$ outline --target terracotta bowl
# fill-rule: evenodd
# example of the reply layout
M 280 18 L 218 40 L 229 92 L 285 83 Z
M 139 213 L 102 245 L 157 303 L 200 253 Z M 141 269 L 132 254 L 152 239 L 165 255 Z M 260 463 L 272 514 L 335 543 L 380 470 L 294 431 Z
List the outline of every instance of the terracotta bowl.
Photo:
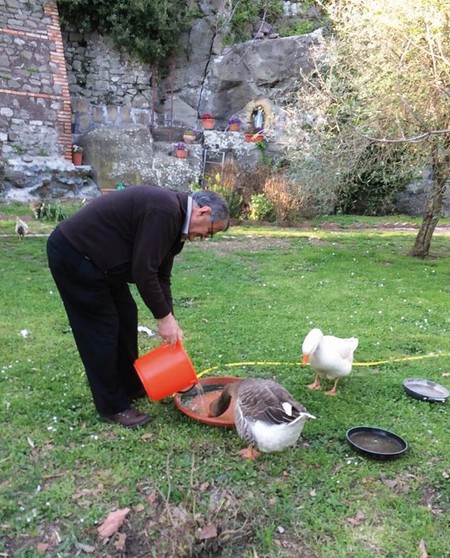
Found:
M 199 383 L 203 389 L 204 393 L 204 409 L 201 408 L 202 404 L 202 400 L 196 387 L 195 386 L 187 392 L 177 392 L 174 397 L 174 402 L 177 408 L 184 414 L 190 418 L 210 426 L 226 427 L 230 428 L 235 426 L 234 415 L 234 406 L 232 401 L 228 410 L 222 415 L 218 417 L 208 417 L 207 412 L 210 403 L 219 396 L 222 390 L 226 384 L 237 382 L 242 378 L 228 377 L 210 377 L 199 379 Z

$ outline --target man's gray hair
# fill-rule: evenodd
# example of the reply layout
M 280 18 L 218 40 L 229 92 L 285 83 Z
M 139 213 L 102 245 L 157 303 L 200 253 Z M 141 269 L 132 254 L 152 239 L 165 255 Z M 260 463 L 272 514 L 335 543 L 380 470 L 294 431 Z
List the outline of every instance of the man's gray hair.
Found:
M 228 230 L 230 222 L 230 218 L 229 207 L 226 201 L 217 193 L 209 190 L 199 190 L 192 193 L 192 198 L 196 205 L 200 207 L 208 206 L 212 209 L 211 218 L 217 222 L 228 222 L 224 231 Z

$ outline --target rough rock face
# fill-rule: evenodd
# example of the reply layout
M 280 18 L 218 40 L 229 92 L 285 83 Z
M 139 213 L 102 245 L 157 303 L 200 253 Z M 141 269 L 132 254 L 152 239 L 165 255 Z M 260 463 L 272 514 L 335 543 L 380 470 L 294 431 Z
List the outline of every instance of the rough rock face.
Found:
M 8 159 L 8 164 L 3 167 L 0 172 L 0 196 L 5 200 L 24 202 L 37 199 L 81 198 L 90 198 L 98 196 L 100 192 L 96 184 L 92 179 L 92 169 L 87 166 L 76 167 L 71 163 L 59 157 L 17 157 Z
M 413 216 L 421 216 L 423 212 L 428 196 L 428 194 L 432 187 L 431 169 L 427 166 L 422 175 L 422 180 L 419 180 L 408 185 L 407 189 L 403 192 L 399 194 L 398 200 L 395 208 L 397 212 Z M 442 211 L 443 216 L 450 216 L 450 185 L 448 184 L 444 195 Z
M 249 41 L 235 47 L 225 49 L 223 53 L 212 60 L 204 83 L 200 110 L 214 114 L 221 124 L 225 125 L 229 117 L 240 111 L 255 99 L 267 98 L 275 105 L 281 106 L 293 92 L 298 90 L 302 82 L 301 74 L 309 75 L 313 68 L 314 60 L 321 48 L 323 42 L 321 30 L 307 35 L 279 38 L 271 40 Z
M 252 168 L 261 160 L 261 153 L 254 143 L 245 143 L 243 134 L 217 131 L 205 131 L 202 135 L 202 143 L 187 144 L 188 155 L 186 159 L 175 158 L 174 146 L 181 138 L 182 130 L 161 129 L 153 136 L 147 127 L 134 125 L 123 128 L 99 128 L 85 135 L 80 142 L 87 156 L 86 161 L 94 170 L 94 179 L 100 188 L 116 188 L 119 183 L 130 184 L 153 184 L 177 190 L 186 190 L 199 183 L 202 175 L 205 150 L 208 154 L 204 161 L 213 160 L 219 161 L 221 156 L 231 154 L 242 167 Z
M 199 144 L 190 146 L 188 159 L 177 159 L 174 155 L 174 143 L 167 141 L 155 142 L 149 129 L 145 126 L 132 125 L 121 128 L 100 127 L 85 135 L 80 141 L 86 155 L 86 162 L 93 167 L 95 180 L 100 188 L 115 188 L 121 182 L 127 185 L 136 184 L 156 184 L 175 189 L 185 189 L 193 182 L 198 181 L 199 169 L 201 157 L 201 148 Z

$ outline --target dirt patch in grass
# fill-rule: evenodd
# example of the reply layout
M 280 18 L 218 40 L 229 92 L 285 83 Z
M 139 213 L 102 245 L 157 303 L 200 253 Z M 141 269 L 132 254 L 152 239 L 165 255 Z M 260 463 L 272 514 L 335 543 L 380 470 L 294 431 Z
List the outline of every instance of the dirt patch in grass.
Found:
M 252 520 L 241 508 L 238 500 L 227 489 L 215 489 L 210 491 L 207 509 L 195 506 L 196 496 L 192 493 L 182 502 L 176 505 L 168 501 L 157 491 L 152 491 L 145 495 L 146 505 L 137 506 L 129 515 L 122 528 L 106 542 L 105 548 L 110 556 L 121 556 L 171 558 L 206 557 L 215 555 L 226 556 L 239 556 L 239 549 L 247 547 L 253 537 Z M 207 495 L 198 493 L 198 501 Z M 118 546 L 124 554 L 117 554 Z
M 197 242 L 195 246 L 202 250 L 211 250 L 218 253 L 227 254 L 225 255 L 233 254 L 237 251 L 242 250 L 253 252 L 269 251 L 271 250 L 290 247 L 291 239 L 285 238 L 271 238 L 256 236 L 243 236 L 235 239 L 233 238 L 226 238 L 219 242 Z
M 137 489 L 142 493 L 144 502 L 133 507 L 126 516 L 124 523 L 109 537 L 101 539 L 96 526 L 92 526 L 76 536 L 67 531 L 67 525 L 40 525 L 39 532 L 29 536 L 23 535 L 3 541 L 5 556 L 24 555 L 28 552 L 44 555 L 51 553 L 63 557 L 85 554 L 94 558 L 121 558 L 125 557 L 142 558 L 208 558 L 215 555 L 224 558 L 235 558 L 248 555 L 256 542 L 257 532 L 262 523 L 252 504 L 254 495 L 250 492 L 236 497 L 230 489 L 213 487 L 206 484 L 191 489 L 180 502 L 175 504 L 172 497 L 168 498 L 146 484 Z M 277 548 L 276 555 L 281 558 L 297 556 L 304 558 L 315 558 L 315 554 L 293 530 L 280 528 L 273 534 L 272 544 Z

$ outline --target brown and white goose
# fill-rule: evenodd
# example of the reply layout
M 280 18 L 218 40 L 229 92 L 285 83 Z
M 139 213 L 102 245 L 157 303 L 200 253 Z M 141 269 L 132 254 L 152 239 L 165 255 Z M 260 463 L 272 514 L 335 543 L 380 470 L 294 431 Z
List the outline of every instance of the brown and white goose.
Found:
M 336 387 L 339 379 L 349 375 L 352 369 L 354 352 L 358 346 L 359 341 L 356 337 L 346 338 L 341 338 L 330 335 L 324 335 L 319 328 L 314 328 L 308 333 L 303 342 L 302 347 L 302 351 L 303 355 L 302 364 L 305 365 L 309 362 L 316 375 L 315 381 L 307 387 L 313 390 L 319 390 L 321 386 L 319 381 L 321 376 L 334 380 L 333 388 L 324 394 L 329 395 L 336 396 Z
M 260 453 L 252 446 L 256 446 L 262 452 L 272 452 L 281 451 L 296 443 L 308 418 L 315 419 L 300 403 L 295 400 L 287 390 L 274 381 L 254 378 L 248 378 L 235 383 L 227 384 L 219 397 L 210 404 L 210 416 L 216 417 L 226 412 L 233 398 L 235 413 L 235 422 L 238 435 L 245 441 L 249 443 L 250 447 L 239 452 L 244 458 L 255 459 Z
M 17 216 L 16 217 L 15 231 L 17 235 L 18 234 L 21 239 L 25 237 L 28 233 L 29 229 L 28 225 L 21 219 Z

